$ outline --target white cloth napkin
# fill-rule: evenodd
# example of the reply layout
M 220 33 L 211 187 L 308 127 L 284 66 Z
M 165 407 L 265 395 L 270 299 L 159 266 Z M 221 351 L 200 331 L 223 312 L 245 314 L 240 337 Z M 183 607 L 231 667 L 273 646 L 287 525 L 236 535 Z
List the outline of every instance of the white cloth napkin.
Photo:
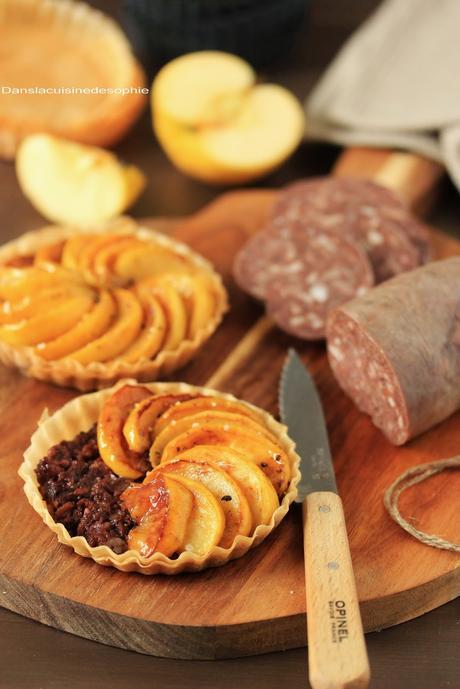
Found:
M 307 138 L 326 140 L 348 145 L 385 146 L 410 150 L 444 163 L 456 185 L 460 190 L 460 0 L 385 0 L 374 13 L 344 45 L 306 102 L 307 120 Z

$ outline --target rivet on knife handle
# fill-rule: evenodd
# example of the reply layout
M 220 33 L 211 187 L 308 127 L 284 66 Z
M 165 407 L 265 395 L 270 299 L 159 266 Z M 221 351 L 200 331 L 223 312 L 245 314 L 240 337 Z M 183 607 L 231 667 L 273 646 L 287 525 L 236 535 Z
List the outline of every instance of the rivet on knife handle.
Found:
M 304 500 L 303 508 L 305 568 L 309 665 L 309 678 L 313 689 L 358 689 L 367 687 L 370 674 L 351 560 L 341 498 L 337 494 L 330 492 L 310 493 Z

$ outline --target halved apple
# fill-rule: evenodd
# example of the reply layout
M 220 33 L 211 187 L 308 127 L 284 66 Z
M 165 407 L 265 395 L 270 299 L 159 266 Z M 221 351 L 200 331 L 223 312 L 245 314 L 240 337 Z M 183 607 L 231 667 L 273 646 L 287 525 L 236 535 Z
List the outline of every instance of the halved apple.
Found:
M 234 413 L 243 416 L 247 416 L 259 423 L 263 424 L 262 416 L 248 406 L 237 400 L 226 399 L 221 397 L 211 396 L 201 396 L 176 404 L 163 412 L 155 424 L 155 435 L 158 436 L 170 422 L 175 423 L 185 417 L 194 415 L 205 411 Z
M 218 51 L 200 51 L 182 56 L 166 64 L 158 73 L 152 86 L 152 107 L 181 124 L 188 127 L 224 121 L 232 117 L 239 99 L 253 87 L 257 77 L 249 64 L 235 55 Z
M 173 459 L 183 452 L 199 445 L 223 445 L 238 450 L 249 460 L 258 465 L 273 485 L 278 495 L 282 495 L 286 491 L 290 476 L 290 467 L 289 460 L 284 450 L 279 445 L 260 433 L 255 434 L 243 424 L 230 424 L 226 421 L 214 420 L 193 427 L 172 439 L 164 448 L 160 457 L 151 446 L 150 460 L 153 465 Z
M 157 354 L 161 348 L 167 331 L 167 323 L 165 314 L 161 305 L 154 295 L 150 294 L 140 298 L 144 314 L 144 319 L 141 332 L 131 345 L 120 355 L 119 360 L 133 363 L 145 359 L 153 358 Z
M 248 64 L 231 54 L 209 51 L 187 54 L 172 61 L 159 72 L 152 85 L 152 101 L 153 123 L 157 137 L 172 162 L 184 172 L 209 183 L 225 184 L 245 182 L 266 174 L 280 165 L 293 151 L 301 141 L 305 126 L 303 109 L 298 101 L 288 90 L 273 84 L 256 85 L 255 74 Z
M 145 177 L 138 168 L 121 164 L 114 154 L 104 149 L 80 144 L 46 134 L 33 134 L 24 138 L 18 149 L 16 159 L 16 171 L 19 183 L 24 194 L 45 217 L 55 222 L 82 226 L 107 220 L 120 214 L 135 201 L 145 186 Z
M 155 553 L 162 553 L 168 557 L 181 552 L 186 544 L 186 536 L 188 531 L 194 503 L 194 496 L 187 486 L 162 474 L 158 474 L 147 484 L 129 486 L 121 495 L 122 502 L 139 525 L 129 532 L 127 541 L 129 548 L 138 551 L 142 557 L 148 557 Z
M 36 251 L 34 259 L 34 265 L 39 265 L 42 263 L 60 263 L 62 253 L 65 241 L 60 241 L 53 244 L 41 247 Z
M 0 326 L 0 339 L 15 346 L 29 346 L 55 339 L 75 326 L 78 321 L 94 306 L 95 296 L 92 290 L 75 287 L 75 291 L 71 292 L 67 297 L 49 304 L 49 308 L 44 309 L 38 314 L 27 319 L 14 323 Z
M 244 454 L 235 449 L 217 445 L 201 445 L 178 454 L 177 459 L 208 463 L 218 466 L 229 474 L 236 481 L 243 491 L 248 501 L 253 518 L 253 525 L 268 524 L 273 514 L 279 505 L 277 494 L 272 484 L 263 472 L 256 464 L 245 458 Z
M 190 263 L 182 256 L 166 248 L 152 242 L 144 242 L 141 244 L 127 249 L 119 254 L 114 263 L 113 270 L 116 276 L 126 281 L 135 279 L 139 280 L 159 274 L 176 271 L 181 272 L 186 272 L 191 270 Z
M 217 407 L 207 409 L 172 419 L 158 433 L 157 426 L 155 429 L 155 438 L 150 451 L 150 455 L 157 460 L 161 458 L 165 447 L 176 437 L 189 430 L 203 427 L 210 423 L 220 423 L 226 430 L 231 431 L 235 425 L 238 429 L 243 427 L 247 433 L 251 433 L 255 437 L 263 436 L 276 443 L 276 439 L 270 431 L 261 423 L 241 414 L 238 409 L 235 411 L 230 409 L 226 410 L 222 410 Z
M 148 450 L 152 443 L 152 436 L 157 419 L 168 409 L 174 405 L 179 404 L 184 401 L 195 397 L 190 394 L 169 393 L 152 396 L 148 399 L 142 400 L 135 405 L 129 414 L 123 428 L 123 433 L 130 449 L 136 452 L 142 453 Z
M 117 309 L 114 301 L 110 293 L 106 290 L 100 290 L 98 300 L 90 311 L 83 316 L 72 328 L 59 337 L 50 341 L 41 343 L 36 346 L 36 351 L 38 355 L 47 360 L 54 360 L 62 358 L 86 345 L 99 337 L 108 330 L 116 314 Z
M 143 317 L 142 308 L 138 299 L 130 291 L 123 289 L 117 289 L 113 291 L 117 306 L 117 315 L 110 328 L 98 338 L 90 342 L 83 347 L 69 354 L 68 358 L 86 365 L 95 362 L 106 362 L 122 354 L 133 342 L 139 334 L 142 325 Z
M 222 504 L 207 487 L 198 481 L 190 479 L 180 473 L 168 474 L 169 481 L 176 481 L 182 484 L 193 494 L 194 502 L 193 508 L 187 525 L 183 550 L 200 555 L 206 555 L 212 548 L 220 543 L 225 529 L 225 519 Z M 161 472 L 161 467 L 157 471 Z
M 182 475 L 192 480 L 200 482 L 211 491 L 220 503 L 225 517 L 225 529 L 218 546 L 229 548 L 237 535 L 247 535 L 251 532 L 252 524 L 252 517 L 248 502 L 242 490 L 229 474 L 216 466 L 209 464 L 184 460 L 170 461 L 161 468 L 161 473 Z M 145 483 L 149 481 L 151 476 L 155 476 L 158 468 L 146 475 Z
M 179 294 L 163 276 L 158 276 L 144 280 L 135 285 L 135 292 L 143 300 L 147 298 L 149 294 L 153 294 L 157 299 L 165 311 L 168 327 L 165 339 L 163 345 L 163 350 L 175 350 L 186 337 L 188 325 L 187 318 L 187 314 L 184 302 Z
M 132 479 L 140 477 L 145 470 L 145 463 L 139 454 L 131 451 L 128 447 L 124 438 L 122 430 L 126 419 L 133 406 L 138 402 L 151 396 L 151 392 L 146 388 L 142 386 L 124 385 L 106 399 L 100 412 L 97 427 L 97 439 L 100 456 L 109 468 L 117 475 Z

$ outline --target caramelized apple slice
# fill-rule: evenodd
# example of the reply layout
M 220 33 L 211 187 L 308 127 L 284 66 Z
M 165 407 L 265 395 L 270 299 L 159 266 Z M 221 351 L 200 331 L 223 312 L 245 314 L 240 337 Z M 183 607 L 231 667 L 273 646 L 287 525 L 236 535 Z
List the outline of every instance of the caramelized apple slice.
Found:
M 257 465 L 246 459 L 241 452 L 224 446 L 200 445 L 179 454 L 177 459 L 209 463 L 217 466 L 224 470 L 236 481 L 243 491 L 248 501 L 253 518 L 254 527 L 260 524 L 268 524 L 279 503 L 277 495 L 271 483 L 263 472 Z
M 185 417 L 194 415 L 205 411 L 234 413 L 252 418 L 255 421 L 263 424 L 262 416 L 248 406 L 236 400 L 231 400 L 214 396 L 201 396 L 177 404 L 165 411 L 158 420 L 155 425 L 155 435 L 158 436 L 171 421 L 176 422 Z
M 43 263 L 60 263 L 62 253 L 65 242 L 60 240 L 59 242 L 39 248 L 35 254 L 34 261 L 34 265 L 39 265 Z
M 142 308 L 138 300 L 129 290 L 117 289 L 113 292 L 117 305 L 118 313 L 111 327 L 100 337 L 90 342 L 82 348 L 68 355 L 71 359 L 85 365 L 95 362 L 106 362 L 118 356 L 130 346 L 140 332 L 143 317 Z
M 100 235 L 96 235 L 84 246 L 80 252 L 78 260 L 78 267 L 90 284 L 100 284 L 99 276 L 97 274 L 94 267 L 94 263 L 98 253 L 108 248 L 112 248 L 120 244 L 128 239 L 132 240 L 132 238 L 122 234 L 109 233 L 105 233 Z
M 288 458 L 285 452 L 279 445 L 268 438 L 262 433 L 255 433 L 246 426 L 247 418 L 243 423 L 230 423 L 219 420 L 210 421 L 193 427 L 172 439 L 164 448 L 160 458 L 152 449 L 150 459 L 153 464 L 167 462 L 183 452 L 196 446 L 203 445 L 223 445 L 239 451 L 250 461 L 258 465 L 270 481 L 280 497 L 286 491 L 290 476 L 290 467 Z
M 165 340 L 163 346 L 163 350 L 175 350 L 187 336 L 187 314 L 184 302 L 176 290 L 168 283 L 167 279 L 160 277 L 144 280 L 135 286 L 135 290 L 140 298 L 144 299 L 149 293 L 156 297 L 165 311 L 168 328 Z
M 32 266 L 34 262 L 34 255 L 18 255 L 12 257 L 1 264 L 4 267 L 20 267 L 18 268 L 28 267 Z
M 181 482 L 193 494 L 194 504 L 186 530 L 184 550 L 202 556 L 208 554 L 211 549 L 220 543 L 225 529 L 225 517 L 221 504 L 209 489 L 199 481 L 192 480 L 178 473 L 168 475 L 169 480 Z
M 30 318 L 19 322 L 5 325 L 0 327 L 0 339 L 15 346 L 28 346 L 55 339 L 75 326 L 78 321 L 93 307 L 95 295 L 91 290 L 80 288 L 78 292 L 75 287 L 75 292 L 60 300 L 50 304 L 49 308 Z
M 113 272 L 114 265 L 119 255 L 128 249 L 138 246 L 143 242 L 132 236 L 127 236 L 120 241 L 103 247 L 96 252 L 93 261 L 93 271 L 99 284 L 114 286 L 120 286 L 126 282 L 124 279 L 115 276 Z
M 48 342 L 37 344 L 36 351 L 38 355 L 47 360 L 54 360 L 62 358 L 83 347 L 98 338 L 107 331 L 116 315 L 116 305 L 110 293 L 106 290 L 101 290 L 99 294 L 99 298 L 97 302 L 91 310 L 83 316 L 81 320 L 77 322 L 75 326 L 59 337 Z
M 28 319 L 34 316 L 48 312 L 56 307 L 58 303 L 67 301 L 70 297 L 81 293 L 85 288 L 78 284 L 65 282 L 61 284 L 56 282 L 56 286 L 38 290 L 28 295 L 16 300 L 6 300 L 0 303 L 0 325 L 17 323 L 22 320 Z
M 153 293 L 140 297 L 144 315 L 143 325 L 139 335 L 133 343 L 120 355 L 119 359 L 128 362 L 137 362 L 143 359 L 152 359 L 159 351 L 165 338 L 167 327 L 165 312 Z
M 168 282 L 181 296 L 185 304 L 188 316 L 188 325 L 187 338 L 192 339 L 205 328 L 214 313 L 216 303 L 214 289 L 207 275 L 201 274 L 198 272 L 191 273 L 177 272 L 171 272 L 165 274 L 161 277 L 162 281 Z
M 94 238 L 94 234 L 79 233 L 67 240 L 63 249 L 61 259 L 61 264 L 70 270 L 77 270 L 79 266 L 80 255 L 89 242 Z
M 157 420 L 164 412 L 174 405 L 178 404 L 185 400 L 189 400 L 195 397 L 190 394 L 176 394 L 172 393 L 152 396 L 148 399 L 138 402 L 133 408 L 129 414 L 123 428 L 123 433 L 130 449 L 136 452 L 142 453 L 148 450 L 152 443 L 152 436 L 154 427 Z
M 208 276 L 197 274 L 193 276 L 194 287 L 193 296 L 193 303 L 189 326 L 189 338 L 192 339 L 206 327 L 214 314 L 216 306 L 216 301 L 214 289 Z
M 143 242 L 141 245 L 133 247 L 121 253 L 117 258 L 114 265 L 114 273 L 120 277 L 127 281 L 135 279 L 138 280 L 164 273 L 177 271 L 182 272 L 190 270 L 190 264 L 184 257 L 158 244 L 151 242 Z
M 122 502 L 139 525 L 131 530 L 128 535 L 128 548 L 138 551 L 142 557 L 148 557 L 155 553 L 162 553 L 168 557 L 183 550 L 186 540 L 186 535 L 194 503 L 194 498 L 191 491 L 185 485 L 162 474 L 158 474 L 147 484 L 129 486 L 121 495 Z
M 235 424 L 237 428 L 244 427 L 247 433 L 252 433 L 255 437 L 264 436 L 276 443 L 276 439 L 265 426 L 259 422 L 255 421 L 248 416 L 244 416 L 237 411 L 228 410 L 222 411 L 218 408 L 216 409 L 211 409 L 173 419 L 171 422 L 167 423 L 160 432 L 155 427 L 155 438 L 150 451 L 151 456 L 157 459 L 161 458 L 164 449 L 166 445 L 179 435 L 189 430 L 206 426 L 209 423 L 216 422 L 227 426 L 230 431 Z
M 54 264 L 48 263 L 37 267 L 33 266 L 24 268 L 6 267 L 4 266 L 0 267 L 0 298 L 6 300 L 18 300 L 36 293 L 41 290 L 50 288 L 61 287 L 65 284 L 84 285 L 80 277 L 74 273 Z
M 128 448 L 122 432 L 124 422 L 133 406 L 138 402 L 151 396 L 151 392 L 143 386 L 124 385 L 112 395 L 106 399 L 100 412 L 97 427 L 97 437 L 99 453 L 102 459 L 114 474 L 128 478 L 135 479 L 141 476 L 146 469 L 146 463 L 140 455 L 133 452 Z
M 242 490 L 229 474 L 216 466 L 205 463 L 182 460 L 170 461 L 161 468 L 161 473 L 185 476 L 190 479 L 200 482 L 211 491 L 220 503 L 225 517 L 225 529 L 218 546 L 229 548 L 237 535 L 248 535 L 252 527 L 252 517 L 248 502 Z M 151 476 L 155 476 L 158 468 L 147 474 L 145 481 L 149 481 Z

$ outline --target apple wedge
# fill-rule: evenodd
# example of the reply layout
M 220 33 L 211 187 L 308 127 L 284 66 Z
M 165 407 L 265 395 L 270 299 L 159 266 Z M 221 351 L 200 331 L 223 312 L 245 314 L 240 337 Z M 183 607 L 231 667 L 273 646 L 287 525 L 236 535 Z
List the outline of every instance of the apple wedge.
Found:
M 187 54 L 172 61 L 161 69 L 153 83 L 152 92 L 153 124 L 157 137 L 171 161 L 185 173 L 209 183 L 224 184 L 246 182 L 269 173 L 281 164 L 297 147 L 304 135 L 305 123 L 303 110 L 299 102 L 288 90 L 273 84 L 257 84 L 254 72 L 249 65 L 234 55 L 210 51 Z
M 152 445 L 150 452 L 151 457 L 157 462 L 161 460 L 165 447 L 178 436 L 187 431 L 204 427 L 210 423 L 217 423 L 221 425 L 231 432 L 232 429 L 235 425 L 238 429 L 243 427 L 247 433 L 251 433 L 255 437 L 265 437 L 275 443 L 276 439 L 266 427 L 259 422 L 252 419 L 248 416 L 242 415 L 239 411 L 225 410 L 211 408 L 203 411 L 173 419 L 163 427 L 163 428 L 157 435 L 157 428 L 155 428 L 155 439 Z
M 123 433 L 129 448 L 138 453 L 142 453 L 148 450 L 152 443 L 152 436 L 157 419 L 169 408 L 184 401 L 195 397 L 189 394 L 165 394 L 152 396 L 135 404 L 127 418 L 123 428 Z
M 123 289 L 117 289 L 113 291 L 117 307 L 117 314 L 110 328 L 98 338 L 90 342 L 83 347 L 69 354 L 68 358 L 86 365 L 95 362 L 105 362 L 116 358 L 130 346 L 139 334 L 142 325 L 143 317 L 142 308 L 138 299 L 130 291 Z
M 201 396 L 177 404 L 164 411 L 155 424 L 155 436 L 157 436 L 164 430 L 166 426 L 172 422 L 176 422 L 184 418 L 207 411 L 212 412 L 227 412 L 249 417 L 259 423 L 264 424 L 260 414 L 241 402 L 234 400 L 213 396 Z
M 97 439 L 100 456 L 113 473 L 131 479 L 139 478 L 145 470 L 145 463 L 140 455 L 128 449 L 122 430 L 127 417 L 133 406 L 140 401 L 151 396 L 151 392 L 146 388 L 142 386 L 124 385 L 106 399 L 100 412 L 97 427 Z
M 290 467 L 288 458 L 285 452 L 279 445 L 260 433 L 255 435 L 243 424 L 230 424 L 226 421 L 213 420 L 192 428 L 173 438 L 164 448 L 159 458 L 152 446 L 150 453 L 150 460 L 153 465 L 168 462 L 183 452 L 197 446 L 204 445 L 223 445 L 239 451 L 250 461 L 258 465 L 270 481 L 279 496 L 283 495 L 287 488 L 290 477 Z
M 165 350 L 175 350 L 186 337 L 188 325 L 187 311 L 183 300 L 176 290 L 169 284 L 168 280 L 158 276 L 159 277 L 148 278 L 136 284 L 134 289 L 139 298 L 143 301 L 151 294 L 159 301 L 165 312 L 168 326 L 164 342 L 162 348 Z
M 209 463 L 217 466 L 225 471 L 236 481 L 243 491 L 248 501 L 252 514 L 254 526 L 261 524 L 268 524 L 274 512 L 280 504 L 276 492 L 271 483 L 263 472 L 257 465 L 246 459 L 241 452 L 224 446 L 200 445 L 177 455 L 177 459 L 199 462 Z
M 192 552 L 201 556 L 208 554 L 211 549 L 219 544 L 224 533 L 225 525 L 225 518 L 222 504 L 207 487 L 198 481 L 190 479 L 180 473 L 168 474 L 168 481 L 177 481 L 186 487 L 192 494 L 194 498 L 193 508 L 186 529 L 183 551 Z M 161 469 L 156 470 L 161 474 Z
M 92 290 L 81 288 L 75 288 L 73 292 L 59 300 L 50 302 L 49 308 L 43 309 L 36 315 L 16 323 L 0 326 L 0 340 L 16 346 L 29 346 L 55 339 L 75 326 L 94 305 L 95 296 Z
M 129 548 L 138 551 L 142 557 L 148 557 L 156 553 L 161 553 L 168 557 L 183 550 L 186 543 L 186 537 L 189 526 L 194 504 L 194 496 L 187 486 L 162 474 L 158 474 L 147 484 L 129 486 L 121 495 L 121 500 L 132 516 L 139 524 L 129 532 L 127 541 Z
M 107 220 L 120 214 L 134 202 L 145 186 L 145 177 L 138 168 L 121 164 L 113 153 L 96 147 L 79 144 L 46 134 L 33 134 L 23 139 L 18 149 L 16 159 L 16 172 L 20 186 L 24 194 L 43 215 L 54 222 L 82 226 Z
M 161 467 L 161 473 L 174 475 L 178 474 L 195 481 L 200 482 L 213 493 L 221 506 L 225 517 L 225 529 L 218 545 L 224 548 L 230 547 L 237 535 L 249 535 L 252 527 L 252 517 L 248 502 L 242 490 L 230 475 L 216 466 L 210 464 L 185 460 L 178 460 L 169 462 Z M 149 482 L 151 475 L 155 476 L 159 469 L 155 469 L 146 476 L 145 482 Z
M 50 341 L 41 343 L 36 346 L 36 351 L 38 355 L 47 360 L 54 360 L 62 358 L 83 347 L 89 343 L 103 335 L 109 328 L 116 315 L 116 305 L 110 293 L 106 290 L 100 290 L 98 300 L 90 311 L 83 316 L 72 328 L 59 337 Z

